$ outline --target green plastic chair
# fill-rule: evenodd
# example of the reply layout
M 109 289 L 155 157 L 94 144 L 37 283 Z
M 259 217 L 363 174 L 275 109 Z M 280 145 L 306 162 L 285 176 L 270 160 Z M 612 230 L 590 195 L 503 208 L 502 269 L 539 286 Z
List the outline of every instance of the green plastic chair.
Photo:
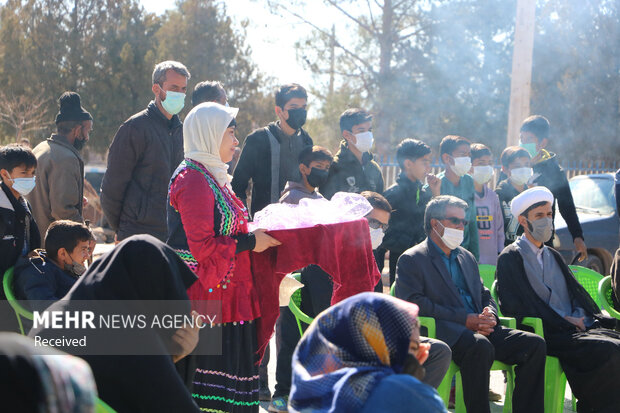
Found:
M 95 403 L 95 413 L 116 413 L 116 411 L 103 401 L 99 398 L 97 396 Z
M 307 315 L 300 309 L 301 301 L 301 287 L 292 294 L 289 303 L 289 308 L 295 317 L 299 330 L 301 336 L 303 336 L 302 322 L 309 325 L 313 322 L 313 318 Z M 293 278 L 300 282 L 301 275 L 300 273 L 293 273 Z
M 479 273 L 485 287 L 490 289 L 492 285 L 495 280 L 496 266 L 487 264 L 479 264 Z
M 20 330 L 22 335 L 26 335 L 23 326 L 22 322 L 21 317 L 31 320 L 33 320 L 33 313 L 25 308 L 20 303 L 15 297 L 13 290 L 14 269 L 15 268 L 11 267 L 5 271 L 3 281 L 3 288 L 5 296 L 9 304 L 13 309 L 16 315 Z
M 466 409 L 463 396 L 462 387 L 462 379 L 458 365 L 451 361 L 449 368 L 444 377 L 437 390 L 447 409 L 449 402 L 450 390 L 452 386 L 452 380 L 456 375 L 455 413 L 465 413 Z M 506 372 L 507 380 L 506 394 L 504 403 L 503 412 L 508 413 L 512 412 L 512 395 L 514 390 L 515 378 L 514 365 L 509 365 L 498 361 L 494 361 L 490 370 L 502 370 Z M 436 338 L 436 329 L 434 317 L 419 317 L 420 326 L 427 328 L 427 336 L 431 338 Z M 516 318 L 500 317 L 500 325 L 510 328 L 516 328 Z M 390 295 L 394 296 L 395 285 L 394 283 L 390 289 Z
M 599 281 L 598 292 L 599 298 L 603 305 L 602 306 L 609 314 L 611 316 L 619 320 L 620 320 L 620 312 L 617 311 L 613 305 L 613 299 L 612 297 L 613 291 L 611 287 L 611 276 L 606 276 Z
M 599 284 L 603 276 L 597 272 L 588 268 L 576 265 L 570 265 L 569 267 L 577 280 L 586 290 L 599 307 L 600 309 L 603 303 L 600 298 L 598 292 L 599 288 Z
M 545 368 L 545 390 L 544 411 L 547 413 L 562 413 L 564 404 L 564 397 L 567 380 L 557 357 L 547 356 Z M 544 330 L 541 318 L 531 317 L 524 317 L 521 321 L 522 325 L 528 326 L 533 329 L 534 333 L 544 338 Z M 491 291 L 491 295 L 498 305 L 498 315 L 502 315 L 497 298 L 497 281 L 492 283 Z

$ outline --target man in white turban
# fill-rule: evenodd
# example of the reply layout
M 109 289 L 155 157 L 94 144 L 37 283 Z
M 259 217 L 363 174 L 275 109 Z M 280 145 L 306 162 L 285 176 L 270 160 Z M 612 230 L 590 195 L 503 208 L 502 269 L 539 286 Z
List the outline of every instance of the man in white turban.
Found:
M 620 411 L 620 392 L 616 390 L 620 372 L 620 333 L 614 330 L 616 320 L 603 315 L 597 305 L 576 279 L 558 252 L 544 244 L 551 238 L 553 229 L 552 208 L 554 197 L 546 187 L 534 187 L 523 192 L 513 199 L 510 210 L 524 229 L 524 234 L 499 255 L 497 269 L 497 287 L 500 309 L 505 315 L 516 317 L 537 317 L 542 319 L 548 354 L 559 358 L 571 388 L 578 400 L 578 412 L 611 412 Z

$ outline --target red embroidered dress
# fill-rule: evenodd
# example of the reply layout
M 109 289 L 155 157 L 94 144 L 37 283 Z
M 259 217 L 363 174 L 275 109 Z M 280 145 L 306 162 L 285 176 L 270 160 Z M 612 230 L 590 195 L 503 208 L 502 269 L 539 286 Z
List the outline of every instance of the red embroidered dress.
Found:
M 237 241 L 232 237 L 242 234 L 247 234 L 248 216 L 247 209 L 228 186 L 220 186 L 204 166 L 194 160 L 186 159 L 180 164 L 172 178 L 169 193 L 169 203 L 179 215 L 182 225 L 180 230 L 174 231 L 175 223 L 169 218 L 169 229 L 172 225 L 170 244 L 199 277 L 199 281 L 187 290 L 190 300 L 222 300 L 222 319 L 224 323 L 254 320 L 260 316 L 257 294 L 252 279 L 249 251 L 237 252 Z M 185 230 L 186 246 L 183 246 L 183 237 L 174 235 Z

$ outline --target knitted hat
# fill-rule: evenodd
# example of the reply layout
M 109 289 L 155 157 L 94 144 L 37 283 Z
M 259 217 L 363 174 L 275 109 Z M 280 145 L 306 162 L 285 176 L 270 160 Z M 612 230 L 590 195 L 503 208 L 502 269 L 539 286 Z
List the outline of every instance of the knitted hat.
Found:
M 80 95 L 74 92 L 67 91 L 62 94 L 58 100 L 60 108 L 60 110 L 56 117 L 55 122 L 56 124 L 67 121 L 78 121 L 91 120 L 93 119 L 90 113 L 85 110 L 81 105 Z

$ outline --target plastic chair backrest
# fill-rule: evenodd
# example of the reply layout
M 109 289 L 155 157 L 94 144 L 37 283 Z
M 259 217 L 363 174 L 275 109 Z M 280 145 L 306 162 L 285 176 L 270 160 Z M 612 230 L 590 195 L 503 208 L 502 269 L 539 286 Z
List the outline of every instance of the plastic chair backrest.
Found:
M 392 286 L 390 288 L 390 292 L 389 292 L 391 296 L 395 296 L 395 283 L 392 283 Z
M 20 303 L 15 297 L 13 290 L 14 269 L 15 268 L 11 267 L 5 271 L 3 279 L 3 290 L 6 298 L 9 304 L 15 312 L 21 333 L 23 336 L 25 333 L 21 319 L 21 317 L 31 320 L 33 320 L 33 313 L 25 308 Z
M 612 296 L 613 292 L 611 285 L 611 276 L 606 276 L 600 281 L 598 289 L 599 294 L 599 298 L 603 304 L 603 308 L 613 317 L 620 320 L 620 312 L 615 308 L 613 304 L 613 300 Z
M 308 324 L 312 324 L 313 318 L 309 316 L 302 312 L 300 308 L 301 300 L 301 287 L 292 293 L 289 303 L 289 308 L 295 317 L 297 322 L 300 333 L 300 336 L 303 335 L 303 330 L 301 326 L 301 322 Z M 294 273 L 293 278 L 300 282 L 301 275 L 300 273 Z
M 603 277 L 602 275 L 595 271 L 581 266 L 574 265 L 570 265 L 569 267 L 577 280 L 584 288 L 589 294 L 594 301 L 595 301 L 599 308 L 601 308 L 603 303 L 600 299 L 598 292 L 599 283 Z
M 483 284 L 486 288 L 490 289 L 495 279 L 496 266 L 487 264 L 479 264 L 479 270 L 480 276 L 483 282 Z
M 106 403 L 99 398 L 97 397 L 95 401 L 95 413 L 115 413 L 117 412 Z

